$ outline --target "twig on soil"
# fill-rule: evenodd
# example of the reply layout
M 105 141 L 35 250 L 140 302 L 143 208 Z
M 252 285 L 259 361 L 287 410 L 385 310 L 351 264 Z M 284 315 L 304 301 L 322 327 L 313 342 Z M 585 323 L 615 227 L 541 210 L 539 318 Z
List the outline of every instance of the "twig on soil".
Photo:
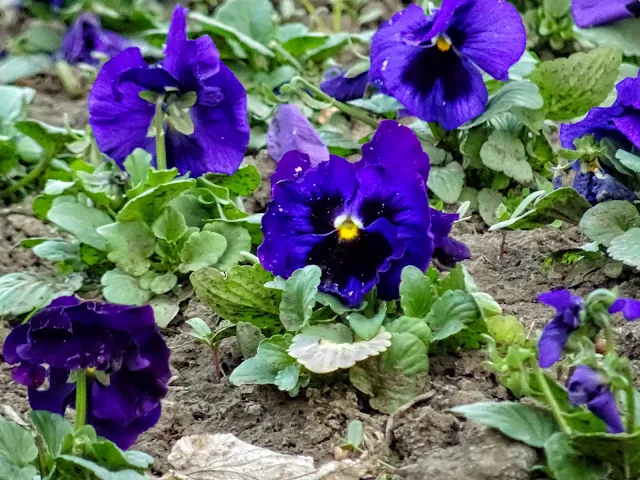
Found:
M 414 398 L 411 402 L 404 405 L 399 408 L 392 414 L 388 418 L 385 430 L 385 441 L 390 448 L 392 439 L 392 435 L 395 421 L 398 416 L 407 411 L 413 407 L 417 404 L 423 401 L 428 400 L 436 394 L 435 390 L 431 390 Z
M 506 241 L 507 233 L 504 231 L 502 231 L 502 238 L 501 242 L 499 256 L 499 258 L 501 261 L 506 253 Z

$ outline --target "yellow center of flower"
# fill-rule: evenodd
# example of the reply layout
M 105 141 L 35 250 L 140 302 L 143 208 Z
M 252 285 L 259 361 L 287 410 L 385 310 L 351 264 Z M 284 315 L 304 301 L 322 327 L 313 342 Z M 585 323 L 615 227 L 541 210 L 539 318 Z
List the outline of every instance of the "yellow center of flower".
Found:
M 86 369 L 86 375 L 89 377 L 95 377 L 96 373 L 96 369 L 92 367 Z
M 436 42 L 436 46 L 439 50 L 443 52 L 447 52 L 451 47 L 451 43 L 445 38 L 441 36 L 440 36 Z
M 594 173 L 598 171 L 600 168 L 600 166 L 598 160 L 594 160 L 590 162 L 589 163 L 588 168 L 590 172 Z
M 345 241 L 349 241 L 353 240 L 358 237 L 359 233 L 359 229 L 357 225 L 350 220 L 347 220 L 342 223 L 338 229 L 338 235 L 341 240 Z

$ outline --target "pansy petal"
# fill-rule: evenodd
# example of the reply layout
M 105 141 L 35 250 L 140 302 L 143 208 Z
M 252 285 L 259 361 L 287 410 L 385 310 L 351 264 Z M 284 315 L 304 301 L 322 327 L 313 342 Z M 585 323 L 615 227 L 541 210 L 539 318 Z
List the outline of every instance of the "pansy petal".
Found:
M 283 155 L 271 177 L 271 183 L 273 185 L 282 180 L 294 180 L 301 177 L 304 173 L 312 167 L 309 155 L 300 151 L 292 150 L 294 151 L 289 151 Z
M 615 104 L 616 106 L 620 105 L 626 107 L 632 107 L 636 109 L 640 109 L 640 76 L 625 78 L 616 85 L 617 95 Z
M 136 148 L 142 148 L 150 152 L 155 153 L 154 138 L 147 137 L 148 130 L 155 113 L 155 107 L 139 97 L 142 88 L 130 82 L 118 85 L 122 73 L 133 68 L 143 68 L 147 67 L 138 48 L 129 48 L 109 61 L 103 66 L 98 75 L 89 96 L 88 105 L 90 115 L 89 122 L 101 151 L 113 159 L 120 165 L 129 154 Z M 120 91 L 120 98 L 116 100 L 114 93 L 117 86 Z
M 564 148 L 575 149 L 574 141 L 586 135 L 594 135 L 598 140 L 604 137 L 615 136 L 619 134 L 612 121 L 616 116 L 622 114 L 624 108 L 616 106 L 605 108 L 593 108 L 583 120 L 574 124 L 562 124 L 560 130 L 560 137 L 561 143 Z
M 538 342 L 539 358 L 539 366 L 542 368 L 549 368 L 560 360 L 561 353 L 568 340 L 569 336 L 573 329 L 564 323 L 560 317 L 557 317 L 546 325 Z
M 170 128 L 166 135 L 167 161 L 169 167 L 176 166 L 181 173 L 191 172 L 192 176 L 199 176 L 211 172 L 231 175 L 237 170 L 244 157 L 244 153 L 248 144 L 250 132 L 247 115 L 246 93 L 244 88 L 237 78 L 225 65 L 221 64 L 218 72 L 204 83 L 204 87 L 218 90 L 222 94 L 220 102 L 214 105 L 209 102 L 205 105 L 199 102 L 191 109 L 191 116 L 195 129 L 193 135 L 185 135 Z
M 75 391 L 76 387 L 74 383 L 67 383 L 69 372 L 63 369 L 51 368 L 49 379 L 49 388 L 45 390 L 40 390 L 33 388 L 28 389 L 29 402 L 32 410 L 44 410 L 61 415 L 64 415 L 65 410 L 71 403 L 75 401 Z
M 307 155 L 311 161 L 311 165 L 315 167 L 321 162 L 327 161 L 329 157 L 328 149 L 314 128 L 295 104 L 282 104 L 278 108 L 269 125 L 266 141 L 269 154 L 274 161 L 278 162 L 290 151 L 297 150 Z
M 412 45 L 424 45 L 432 42 L 435 37 L 445 32 L 449 26 L 459 5 L 465 0 L 443 0 L 441 7 L 436 10 L 433 15 L 426 17 L 423 9 L 415 5 L 410 5 L 407 9 L 400 13 L 410 16 L 420 17 L 418 10 L 422 10 L 421 15 L 421 20 L 425 19 L 420 27 L 413 31 L 403 35 L 403 41 Z
M 157 424 L 161 416 L 162 408 L 159 404 L 146 414 L 135 418 L 133 421 L 125 425 L 110 422 L 106 422 L 96 419 L 92 420 L 92 425 L 95 427 L 97 434 L 110 440 L 117 445 L 120 449 L 125 450 L 132 446 L 141 434 L 148 430 Z
M 633 17 L 633 13 L 626 7 L 632 3 L 632 0 L 572 0 L 572 12 L 575 23 L 582 28 L 586 28 L 609 24 L 627 18 Z
M 47 377 L 47 372 L 46 368 L 40 365 L 35 365 L 27 363 L 23 363 L 13 368 L 12 375 L 13 380 L 23 385 L 33 388 L 38 388 L 43 385 Z
M 640 148 L 640 110 L 632 113 L 613 119 L 613 123 L 619 132 L 623 134 L 636 148 Z
M 544 304 L 555 308 L 559 312 L 563 311 L 562 310 L 571 308 L 572 304 L 571 302 L 572 296 L 569 290 L 562 289 L 551 291 L 538 295 L 538 301 Z
M 373 164 L 377 164 L 393 171 L 400 169 L 409 172 L 414 172 L 420 176 L 426 185 L 430 169 L 430 163 L 428 155 L 423 150 L 420 141 L 412 130 L 392 120 L 383 120 L 371 140 L 362 147 L 362 161 L 355 165 L 359 167 Z
M 452 268 L 458 263 L 471 258 L 471 252 L 466 244 L 453 238 L 446 238 L 434 249 L 433 256 L 441 265 Z
M 514 6 L 505 0 L 463 0 L 457 9 L 447 31 L 451 39 L 453 46 L 459 50 L 463 56 L 469 58 L 473 63 L 498 80 L 508 81 L 508 69 L 520 59 L 526 48 L 526 33 L 522 18 Z
M 62 296 L 55 299 L 49 304 L 47 308 L 64 307 L 74 306 L 82 303 L 74 296 Z
M 587 403 L 587 406 L 592 413 L 605 422 L 607 426 L 607 432 L 615 434 L 625 432 L 622 422 L 620 414 L 613 394 L 608 388 L 599 394 L 592 400 Z
M 613 303 L 609 309 L 609 312 L 613 314 L 616 313 L 621 312 L 626 320 L 631 321 L 640 319 L 640 301 L 634 299 L 628 298 L 619 298 Z
M 5 362 L 11 365 L 20 363 L 22 360 L 17 351 L 18 347 L 27 343 L 28 334 L 30 326 L 26 323 L 17 326 L 11 331 L 4 341 L 2 353 Z
M 345 71 L 337 67 L 333 67 L 325 72 L 320 87 L 323 92 L 339 101 L 344 102 L 362 98 L 365 94 L 368 83 L 368 71 L 359 74 L 354 77 L 345 77 Z
M 120 84 L 131 82 L 135 84 L 143 90 L 149 90 L 158 93 L 164 93 L 167 89 L 167 87 L 177 89 L 180 85 L 178 81 L 165 70 L 161 68 L 155 68 L 141 67 L 139 68 L 133 68 L 123 72 L 119 79 L 117 90 L 120 91 Z

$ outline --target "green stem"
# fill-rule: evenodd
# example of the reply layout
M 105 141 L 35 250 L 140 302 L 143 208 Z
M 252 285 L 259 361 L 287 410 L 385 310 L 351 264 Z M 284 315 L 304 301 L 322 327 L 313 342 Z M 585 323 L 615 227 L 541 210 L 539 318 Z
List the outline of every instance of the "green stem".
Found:
M 304 68 L 296 58 L 292 56 L 290 52 L 289 52 L 276 41 L 270 41 L 270 47 L 277 52 L 289 63 L 300 72 L 303 72 Z
M 78 429 L 86 424 L 87 396 L 87 375 L 85 370 L 79 370 L 76 375 L 76 391 L 75 414 L 75 428 Z
M 561 410 L 555 398 L 552 393 L 542 370 L 538 368 L 537 372 L 537 376 L 541 387 L 544 394 L 546 398 L 547 402 L 563 433 L 569 435 L 572 433 L 562 414 Z
M 165 170 L 167 165 L 166 160 L 166 150 L 164 126 L 164 114 L 163 110 L 164 96 L 161 96 L 156 103 L 156 108 L 154 120 L 155 139 L 156 149 L 156 166 L 157 170 Z
M 12 184 L 0 192 L 0 199 L 5 198 L 22 189 L 40 177 L 48 167 L 52 160 L 52 156 L 45 152 L 42 160 L 38 163 L 34 169 L 30 171 L 27 175 L 18 181 Z
M 334 33 L 338 33 L 341 31 L 342 17 L 343 9 L 344 5 L 342 0 L 333 0 L 333 29 Z
M 338 101 L 323 92 L 318 88 L 302 77 L 294 77 L 290 82 L 292 86 L 296 86 L 296 84 L 300 84 L 306 89 L 312 92 L 317 97 L 323 101 L 329 103 L 344 113 L 354 118 L 359 120 L 375 129 L 379 124 L 378 120 L 374 119 L 362 110 Z
M 635 422 L 635 411 L 636 409 L 635 392 L 633 377 L 630 366 L 628 367 L 626 372 L 627 382 L 628 384 L 625 390 L 626 400 L 626 429 L 627 433 L 632 434 L 635 430 L 636 427 Z
M 609 321 L 605 329 L 606 351 L 607 354 L 616 352 L 614 347 L 615 343 L 613 330 Z

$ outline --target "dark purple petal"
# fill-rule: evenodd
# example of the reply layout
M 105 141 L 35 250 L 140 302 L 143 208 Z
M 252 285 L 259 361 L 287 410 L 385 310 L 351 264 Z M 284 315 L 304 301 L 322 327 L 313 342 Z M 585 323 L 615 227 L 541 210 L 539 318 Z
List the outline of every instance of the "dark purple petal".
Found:
M 404 42 L 415 46 L 428 44 L 439 35 L 445 32 L 453 18 L 460 0 L 443 0 L 441 7 L 435 11 L 433 15 L 426 17 L 423 9 L 415 5 L 411 5 L 406 9 L 393 17 L 388 23 L 382 26 L 392 26 L 394 20 L 408 21 L 401 17 L 404 15 L 421 20 L 420 23 L 415 30 L 405 33 L 402 38 Z
M 315 166 L 329 159 L 329 151 L 316 131 L 296 105 L 292 104 L 282 104 L 278 108 L 269 125 L 267 136 L 267 145 L 269 154 L 274 161 L 278 162 L 290 151 L 297 150 L 307 155 L 311 161 L 311 166 Z
M 452 268 L 458 263 L 471 258 L 471 251 L 464 243 L 453 238 L 445 238 L 440 245 L 436 246 L 433 253 L 433 257 L 442 265 L 447 267 Z
M 308 155 L 299 151 L 293 150 L 284 154 L 278 163 L 275 171 L 271 177 L 271 183 L 273 185 L 282 180 L 294 180 L 303 176 L 306 171 L 312 168 L 311 160 Z
M 76 297 L 72 296 L 63 296 L 55 299 L 49 304 L 47 308 L 76 306 L 81 303 Z
M 155 113 L 155 107 L 139 97 L 139 93 L 145 89 L 131 82 L 119 83 L 121 77 L 124 72 L 137 68 L 146 68 L 146 64 L 138 48 L 129 48 L 106 63 L 99 73 L 89 96 L 89 121 L 100 150 L 121 165 L 125 158 L 136 148 L 143 148 L 151 153 L 155 153 L 155 139 L 146 136 Z M 121 93 L 116 100 L 116 88 Z
M 2 355 L 6 363 L 12 365 L 20 363 L 22 360 L 17 351 L 18 347 L 22 345 L 27 344 L 28 340 L 29 324 L 21 324 L 13 329 L 6 338 L 3 345 Z
M 67 407 L 75 401 L 75 383 L 67 383 L 69 372 L 64 369 L 55 368 L 51 368 L 49 378 L 49 388 L 45 390 L 40 390 L 33 388 L 28 388 L 29 401 L 30 405 L 33 410 L 44 410 L 63 415 Z
M 368 83 L 368 71 L 362 73 L 350 78 L 345 77 L 345 71 L 337 67 L 333 67 L 325 72 L 320 87 L 323 92 L 339 101 L 344 102 L 362 98 L 365 94 Z
M 26 363 L 23 363 L 13 368 L 12 375 L 13 380 L 23 385 L 36 389 L 43 385 L 48 375 L 46 368 L 40 365 L 34 365 Z
M 631 0 L 573 0 L 572 5 L 572 11 L 575 23 L 580 27 L 585 28 L 609 24 L 623 19 L 632 17 L 635 15 L 626 7 L 634 2 Z
M 82 13 L 69 28 L 63 39 L 61 50 L 66 61 L 71 64 L 84 63 L 96 65 L 100 62 L 91 54 L 94 52 L 100 52 L 112 57 L 128 47 L 128 41 L 116 33 L 107 31 L 102 29 L 99 20 L 95 15 L 88 13 Z
M 133 68 L 126 71 L 120 76 L 117 89 L 120 94 L 120 84 L 131 82 L 138 86 L 143 90 L 149 90 L 158 93 L 164 93 L 168 88 L 178 89 L 180 86 L 179 82 L 166 71 L 160 68 L 150 68 L 146 67 Z
M 195 129 L 194 133 L 188 136 L 169 128 L 166 134 L 167 162 L 169 167 L 176 166 L 182 175 L 189 171 L 195 177 L 211 172 L 231 175 L 237 170 L 244 157 L 244 153 L 248 144 L 250 131 L 247 113 L 246 92 L 238 78 L 221 62 L 215 75 L 207 76 L 200 72 L 198 78 L 204 78 L 202 88 L 197 91 L 198 103 L 190 110 Z M 219 103 L 211 102 L 213 90 L 220 99 Z M 205 102 L 199 101 L 204 91 Z M 200 64 L 194 63 L 195 72 Z M 199 49 L 196 54 L 202 54 Z
M 589 367 L 580 364 L 575 370 L 568 382 L 569 399 L 573 406 L 586 405 L 592 413 L 605 422 L 609 433 L 620 433 L 624 432 L 620 414 L 614 396 L 602 375 Z
M 609 313 L 613 314 L 621 312 L 626 320 L 631 321 L 640 319 L 640 301 L 634 299 L 628 298 L 619 298 L 613 303 L 609 309 Z
M 358 166 L 363 166 L 375 164 L 380 165 L 391 171 L 396 171 L 400 169 L 409 173 L 414 173 L 420 176 L 426 185 L 430 169 L 430 163 L 428 155 L 423 151 L 421 143 L 413 131 L 393 120 L 383 120 L 371 140 L 362 147 L 362 159 Z
M 125 450 L 132 446 L 140 435 L 151 428 L 156 425 L 160 418 L 162 409 L 161 405 L 159 404 L 146 414 L 141 416 L 135 417 L 133 421 L 125 425 L 107 421 L 105 422 L 95 418 L 91 418 L 91 424 L 95 427 L 97 434 L 113 442 L 121 449 Z
M 454 45 L 462 55 L 470 60 L 477 66 L 498 80 L 508 81 L 508 69 L 520 59 L 526 48 L 526 33 L 522 18 L 514 6 L 505 0 L 468 0 L 460 2 L 447 31 Z
M 570 326 L 563 322 L 561 317 L 558 316 L 546 325 L 538 342 L 539 360 L 539 366 L 542 368 L 549 368 L 560 360 L 561 353 L 568 340 L 569 336 L 574 329 Z
M 454 224 L 459 218 L 459 216 L 456 212 L 452 214 L 443 212 L 430 208 L 431 224 L 430 230 L 434 239 L 434 245 L 437 247 L 441 245 L 450 234 Z
M 561 289 L 547 292 L 538 296 L 538 301 L 546 305 L 553 307 L 560 313 L 564 311 L 565 309 L 569 309 L 573 307 L 574 303 L 573 299 L 577 297 L 572 296 L 568 289 Z
M 627 138 L 635 147 L 640 148 L 640 110 L 636 110 L 631 113 L 621 116 L 612 120 L 613 124 L 619 132 Z
M 616 101 L 616 105 L 621 105 L 625 107 L 632 107 L 636 110 L 640 109 L 640 79 L 637 77 L 628 77 L 619 82 L 616 86 L 616 89 L 618 93 Z

